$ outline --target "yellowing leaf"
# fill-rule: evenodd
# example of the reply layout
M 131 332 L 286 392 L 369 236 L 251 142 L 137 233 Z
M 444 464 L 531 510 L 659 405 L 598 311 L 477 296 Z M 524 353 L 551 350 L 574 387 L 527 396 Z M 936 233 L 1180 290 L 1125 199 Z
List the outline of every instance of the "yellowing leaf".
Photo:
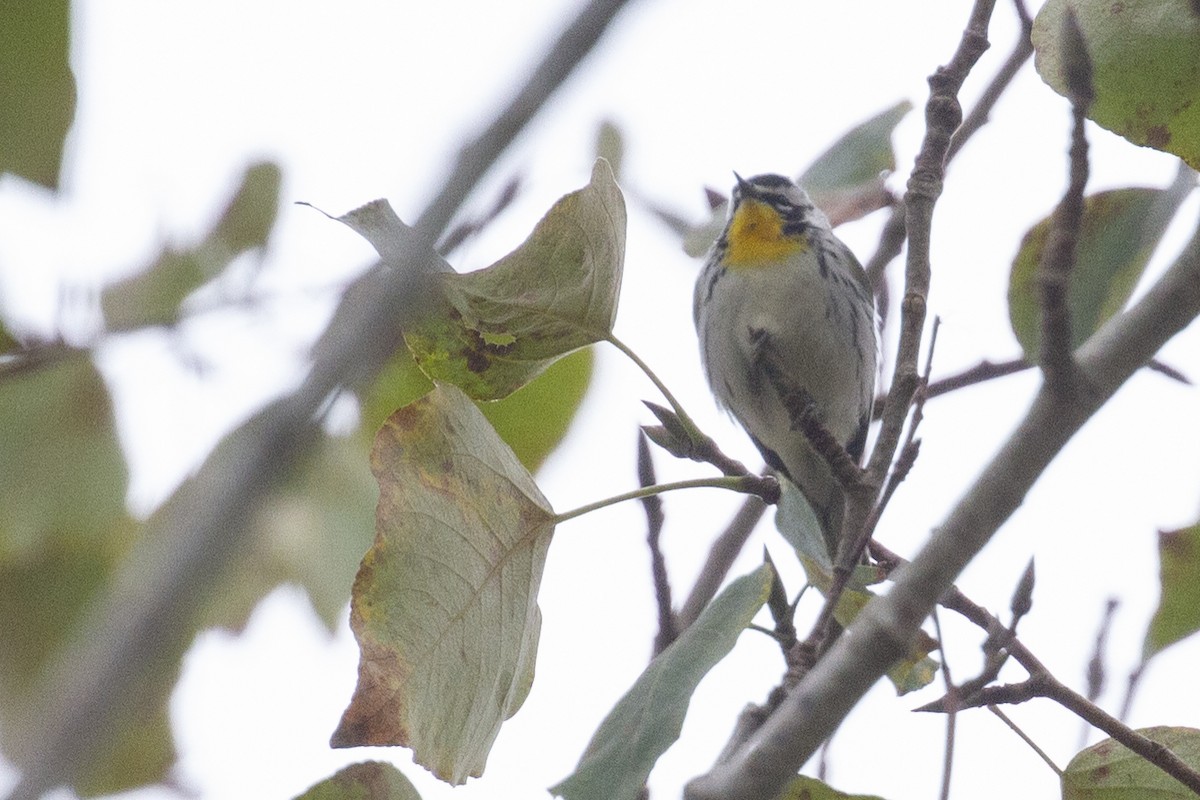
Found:
M 1035 66 L 1042 79 L 1057 92 L 1065 95 L 1064 54 L 1060 33 L 1067 8 L 1075 12 L 1093 67 L 1094 101 L 1087 115 L 1097 123 L 1134 143 L 1177 154 L 1192 167 L 1200 170 L 1200 104 L 1197 100 L 1197 88 L 1200 84 L 1200 19 L 1191 0 L 1048 0 L 1036 17 L 1032 33 L 1036 53 Z
M 390 763 L 370 761 L 349 765 L 332 776 L 316 784 L 295 799 L 297 800 L 420 800 L 420 795 L 405 776 Z
M 521 706 L 531 684 L 540 626 L 537 593 L 554 524 L 552 511 L 530 476 L 468 398 L 452 386 L 442 386 L 390 416 L 378 433 L 371 463 L 380 487 L 375 542 L 364 558 L 352 591 L 351 625 L 361 649 L 358 686 L 332 739 L 333 746 L 404 745 L 412 748 L 415 760 L 455 785 L 481 773 L 501 723 Z
M 678 738 L 691 697 L 702 677 L 734 647 L 738 637 L 767 599 L 772 578 L 772 569 L 766 565 L 732 582 L 670 646 L 657 656 L 602 722 L 573 774 L 550 790 L 555 794 L 570 800 L 635 800 L 639 795 L 655 762 Z
M 1182 800 L 1196 797 L 1193 792 L 1159 768 L 1114 740 L 1106 739 L 1078 753 L 1067 766 L 1061 778 L 1063 800 Z M 1142 735 L 1167 747 L 1193 769 L 1200 769 L 1200 729 L 1161 726 L 1138 730 Z
M 446 304 L 441 313 L 430 314 L 405 333 L 405 339 L 422 369 L 435 380 L 453 383 L 475 399 L 500 399 L 525 384 L 563 354 L 606 338 L 612 331 L 621 281 L 625 241 L 625 210 L 623 198 L 606 162 L 597 160 L 589 185 L 558 200 L 521 246 L 489 268 L 466 274 L 448 273 L 441 277 Z
M 1200 630 L 1200 523 L 1188 528 L 1170 532 L 1162 532 L 1159 537 L 1161 600 L 1147 631 L 1143 649 L 1143 659 L 1146 660 L 1167 647 Z
M 1072 330 L 1072 348 L 1079 346 L 1107 320 L 1124 307 L 1177 207 L 1190 190 L 1182 185 L 1168 190 L 1134 188 L 1105 191 L 1087 197 L 1077 246 L 1076 263 L 1071 275 L 1069 293 Z M 1040 333 L 1040 304 L 1037 274 L 1051 226 L 1052 216 L 1048 216 L 1032 227 L 1023 240 L 1011 268 L 1009 288 L 1009 309 L 1012 328 L 1028 359 L 1036 361 L 1039 355 Z

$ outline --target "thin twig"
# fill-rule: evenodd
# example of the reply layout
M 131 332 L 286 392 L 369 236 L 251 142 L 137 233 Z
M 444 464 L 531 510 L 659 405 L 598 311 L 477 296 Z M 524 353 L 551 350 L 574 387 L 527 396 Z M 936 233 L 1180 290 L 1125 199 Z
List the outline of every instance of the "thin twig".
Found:
M 952 679 L 951 670 L 948 663 L 944 637 L 939 615 L 935 609 L 932 615 L 936 633 L 941 660 L 940 670 L 946 687 L 946 695 L 950 700 L 947 712 L 947 719 L 946 738 L 943 763 L 943 772 L 940 795 L 940 800 L 949 800 L 951 781 L 958 705 L 956 700 L 957 690 Z
M 992 110 L 1026 61 L 1033 55 L 1031 36 L 1033 21 L 1022 0 L 1014 0 L 1015 9 L 1022 28 L 1012 52 L 997 72 L 972 109 L 964 118 L 962 123 L 952 137 L 947 153 L 947 161 L 952 160 L 972 136 L 989 121 Z
M 992 705 L 986 708 L 998 718 L 1023 741 L 1059 776 L 1063 776 L 1063 771 L 1027 734 L 996 706 Z
M 1072 105 L 1073 126 L 1070 153 L 1069 184 L 1055 212 L 1037 273 L 1041 316 L 1039 359 L 1048 385 L 1057 391 L 1072 392 L 1076 390 L 1077 370 L 1072 354 L 1072 329 L 1069 295 L 1071 275 L 1075 266 L 1077 242 L 1084 212 L 1084 192 L 1089 174 L 1088 149 L 1085 126 L 1087 112 L 1093 98 L 1091 61 L 1087 54 L 1086 43 L 1072 10 L 1068 9 L 1064 16 L 1061 35 L 1065 82 Z
M 677 638 L 675 618 L 672 606 L 671 590 L 664 557 L 660 545 L 660 539 L 665 519 L 660 495 L 649 495 L 640 499 L 647 518 L 647 542 L 651 558 L 651 567 L 658 619 L 658 631 L 653 642 L 653 654 L 658 655 Z M 645 489 L 656 484 L 655 470 L 646 437 L 639 432 L 637 446 L 637 469 L 639 485 Z
M 1019 684 L 986 687 L 975 693 L 973 697 L 962 697 L 957 701 L 964 706 L 985 706 L 1000 703 L 1018 703 L 1037 697 L 1051 699 L 1157 766 L 1196 792 L 1200 794 L 1200 771 L 1190 767 L 1166 747 L 1138 733 L 1059 681 L 1021 641 L 1013 636 L 1004 644 L 1009 653 L 1030 675 L 1030 679 Z M 961 614 L 984 630 L 994 630 L 1000 623 L 995 617 L 954 589 L 944 595 L 942 604 Z
M 1104 666 L 1104 657 L 1109 633 L 1119 601 L 1115 598 L 1110 597 L 1107 601 L 1102 619 L 1097 632 L 1092 656 L 1088 663 L 1086 674 L 1086 696 L 1089 701 L 1095 703 L 1098 699 L 1104 688 L 1106 674 Z M 1085 724 L 1081 731 L 1078 749 L 1082 749 L 1086 746 L 1090 728 Z

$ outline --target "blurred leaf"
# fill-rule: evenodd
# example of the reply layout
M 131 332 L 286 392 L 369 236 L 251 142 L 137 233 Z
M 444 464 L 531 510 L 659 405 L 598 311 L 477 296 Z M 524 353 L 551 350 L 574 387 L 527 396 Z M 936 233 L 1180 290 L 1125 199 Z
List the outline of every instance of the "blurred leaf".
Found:
M 458 784 L 481 773 L 501 723 L 521 706 L 531 685 L 540 625 L 537 593 L 554 524 L 553 512 L 529 475 L 468 398 L 452 386 L 441 386 L 389 417 L 378 433 L 371 463 L 380 487 L 375 542 L 362 561 L 352 594 L 351 623 L 361 651 L 358 686 L 331 741 L 333 746 L 404 745 L 412 748 L 416 760 L 447 782 Z
M 274 488 L 258 509 L 244 552 L 205 610 L 203 624 L 240 630 L 254 607 L 273 589 L 287 582 L 304 588 L 316 612 L 332 632 L 342 620 L 358 565 L 372 542 L 378 489 L 367 462 L 367 449 L 360 437 L 324 437 L 314 444 L 313 451 Z
M 102 378 L 86 356 L 70 354 L 56 362 L 6 377 L 0 384 L 0 476 L 0 562 L 33 551 L 57 537 L 87 540 L 108 535 L 113 525 L 126 517 L 124 502 L 127 478 L 124 459 L 115 432 L 111 402 Z
M 877 796 L 873 795 L 847 794 L 836 790 L 816 778 L 800 775 L 792 780 L 776 800 L 883 800 Z
M 1044 81 L 1058 93 L 1066 95 L 1063 61 L 1067 53 L 1059 36 L 1068 7 L 1074 12 L 1091 56 L 1095 99 L 1087 114 L 1092 120 L 1134 143 L 1179 155 L 1192 167 L 1200 170 L 1200 108 L 1195 87 L 1200 86 L 1200 21 L 1188 0 L 1128 0 L 1116 4 L 1107 0 L 1048 0 L 1036 17 L 1032 33 L 1036 69 Z
M 895 127 L 913 109 L 910 101 L 901 101 L 850 130 L 818 157 L 798 178 L 798 183 L 806 189 L 815 204 L 825 212 L 834 226 L 860 218 L 873 211 L 891 204 L 891 199 L 885 187 L 885 176 L 896 169 L 896 161 L 891 139 Z
M 1086 198 L 1069 290 L 1073 348 L 1080 345 L 1126 304 L 1169 222 L 1189 190 L 1130 188 L 1100 192 Z M 1012 328 L 1028 359 L 1035 362 L 1039 356 L 1041 314 L 1037 274 L 1053 219 L 1053 214 L 1034 225 L 1024 238 L 1011 268 L 1009 290 L 1009 309 Z
M 1066 800 L 1170 800 L 1196 797 L 1193 792 L 1156 766 L 1112 739 L 1106 739 L 1076 754 L 1062 774 L 1062 797 Z M 1142 735 L 1167 747 L 1193 769 L 1200 769 L 1200 731 L 1190 728 L 1160 726 L 1138 730 Z
M 569 800 L 634 800 L 639 797 L 647 777 L 659 757 L 678 739 L 692 694 L 707 672 L 731 651 L 739 636 L 768 598 L 773 571 L 766 565 L 734 581 L 721 592 L 675 642 L 656 657 L 600 725 L 573 774 L 549 790 Z
M 265 245 L 276 217 L 281 176 L 278 166 L 270 163 L 259 163 L 249 167 L 244 174 L 240 186 L 223 212 L 199 244 L 186 250 L 165 249 L 156 262 L 141 272 L 106 287 L 102 293 L 101 304 L 107 327 L 111 330 L 128 330 L 149 325 L 170 324 L 178 318 L 180 304 L 188 294 L 223 271 L 233 259 L 245 252 Z
M 21 348 L 20 343 L 10 332 L 2 319 L 0 319 L 0 356 L 12 354 Z
M 700 225 L 692 227 L 683 238 L 683 248 L 686 254 L 694 258 L 699 258 L 705 255 L 720 235 L 725 225 L 728 212 L 728 199 L 713 208 L 712 213 L 708 221 Z
M 1143 648 L 1143 660 L 1147 660 L 1169 646 L 1200 630 L 1200 522 L 1188 528 L 1169 532 L 1161 532 L 1159 536 L 1161 599 L 1147 631 Z
M 85 355 L 74 354 L 7 377 L 0 384 L 0 473 L 5 479 L 0 487 L 0 739 L 4 753 L 18 765 L 34 755 L 27 750 L 43 726 L 44 707 L 52 701 L 39 691 L 83 620 L 93 601 L 109 587 L 115 570 L 137 536 L 138 526 L 125 511 L 126 468 L 114 429 L 110 397 L 96 369 Z M 163 779 L 175 757 L 167 719 L 167 699 L 174 680 L 173 667 L 145 680 L 137 703 L 126 710 L 107 738 L 106 746 L 78 776 L 74 789 L 84 795 L 111 793 Z
M 420 795 L 407 778 L 391 764 L 375 761 L 368 761 L 347 766 L 328 778 L 315 784 L 295 800 L 420 800 Z
M 616 123 L 609 120 L 604 120 L 598 126 L 596 136 L 596 157 L 606 161 L 609 165 L 615 178 L 619 180 L 621 176 L 625 146 L 623 133 Z
M 466 274 L 449 273 L 442 277 L 446 303 L 442 313 L 432 314 L 405 333 L 405 339 L 424 372 L 435 380 L 453 383 L 475 399 L 498 399 L 508 395 L 540 373 L 559 356 L 610 336 L 621 282 L 625 240 L 624 200 L 605 161 L 597 161 L 590 185 L 559 200 L 518 249 L 486 269 Z
M 74 117 L 76 98 L 75 81 L 69 66 L 69 36 L 70 6 L 67 0 L 44 0 L 40 2 L 7 2 L 0 5 L 0 173 L 10 172 L 51 189 L 58 188 L 64 140 Z

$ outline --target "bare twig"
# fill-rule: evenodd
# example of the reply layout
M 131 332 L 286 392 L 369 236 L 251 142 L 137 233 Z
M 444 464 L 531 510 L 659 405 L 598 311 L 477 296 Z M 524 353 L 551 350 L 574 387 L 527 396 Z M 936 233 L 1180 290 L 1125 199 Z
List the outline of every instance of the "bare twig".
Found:
M 986 707 L 1023 741 L 1045 762 L 1054 773 L 1062 777 L 1063 771 L 1049 756 L 1040 746 L 995 705 Z
M 1087 111 L 1093 101 L 1092 69 L 1085 42 L 1073 11 L 1068 9 L 1064 16 L 1062 30 L 1065 79 L 1072 106 L 1073 124 L 1068 187 L 1054 215 L 1038 271 L 1042 323 L 1040 337 L 1039 360 L 1049 386 L 1057 391 L 1072 392 L 1077 389 L 1075 364 L 1072 355 L 1072 332 L 1069 299 L 1070 278 L 1075 265 L 1077 241 L 1084 212 L 1084 193 L 1089 171 L 1085 124 Z
M 308 448 L 319 430 L 319 412 L 338 388 L 377 372 L 396 349 L 404 322 L 419 311 L 405 295 L 430 268 L 435 240 L 477 182 L 592 48 L 624 5 L 626 0 L 594 0 L 585 6 L 559 37 L 519 91 L 482 134 L 463 150 L 449 177 L 419 219 L 406 249 L 408 257 L 392 265 L 379 293 L 356 296 L 354 312 L 338 315 L 347 325 L 330 336 L 299 389 L 263 410 L 218 447 L 202 468 L 148 524 L 142 543 L 119 574 L 113 593 L 101 602 L 39 695 L 51 699 L 43 715 L 42 737 L 28 749 L 37 756 L 26 765 L 11 800 L 32 800 L 58 784 L 68 782 L 113 729 L 114 719 L 135 694 L 142 678 L 167 653 L 178 653 L 191 635 L 190 618 L 237 553 L 248 520 L 257 504 Z
M 947 717 L 946 740 L 944 752 L 942 781 L 940 793 L 940 800 L 949 800 L 952 771 L 958 705 L 957 700 L 957 690 L 953 682 L 947 654 L 945 649 L 944 638 L 939 616 L 936 609 L 932 613 L 941 660 L 940 668 L 946 688 L 946 696 L 950 700 L 947 710 Z
M 1089 661 L 1086 672 L 1086 697 L 1089 702 L 1095 703 L 1104 689 L 1106 675 L 1104 659 L 1108 636 L 1119 601 L 1115 598 L 1110 597 L 1106 603 L 1105 610 L 1096 637 L 1092 656 Z M 1078 748 L 1082 749 L 1086 747 L 1091 727 L 1085 723 L 1081 729 Z
M 659 627 L 653 645 L 653 654 L 657 655 L 673 642 L 677 635 L 675 617 L 672 606 L 671 591 L 664 558 L 660 545 L 660 538 L 664 522 L 662 500 L 659 495 L 649 495 L 640 499 L 647 517 L 647 541 L 651 559 L 651 566 Z M 646 437 L 639 433 L 637 445 L 638 480 L 641 487 L 646 488 L 656 484 L 655 470 Z
M 1200 771 L 1188 766 L 1166 747 L 1141 735 L 1059 681 L 1016 636 L 1010 636 L 1003 646 L 1029 674 L 1029 679 L 1017 684 L 981 687 L 970 696 L 964 694 L 957 698 L 958 708 L 1018 703 L 1038 697 L 1051 699 L 1157 766 L 1196 792 L 1200 794 Z M 980 627 L 990 632 L 1000 625 L 998 619 L 954 589 L 943 597 L 943 605 L 961 614 Z M 1195 290 L 1197 310 L 1200 314 L 1200 290 Z M 1200 262 L 1200 247 L 1197 247 L 1197 261 Z
M 945 157 L 946 165 L 955 157 L 970 138 L 989 121 L 992 109 L 1010 85 L 1016 74 L 1033 53 L 1031 40 L 1032 20 L 1022 0 L 1014 0 L 1014 6 L 1022 27 L 1021 34 L 1011 54 L 998 71 L 975 105 L 965 117 L 951 138 Z M 886 266 L 900 253 L 905 240 L 905 207 L 903 201 L 893 202 L 891 213 L 884 225 L 874 254 L 864 265 L 877 300 L 877 309 L 881 322 L 887 322 L 890 300 L 887 284 L 884 279 Z
M 972 136 L 989 121 L 991 112 L 1000 98 L 1008 88 L 1018 72 L 1033 53 L 1031 34 L 1033 21 L 1022 0 L 1014 0 L 1014 5 L 1021 27 L 1019 38 L 1012 52 L 997 72 L 972 109 L 964 118 L 962 123 L 952 137 L 947 153 L 947 161 L 953 159 Z

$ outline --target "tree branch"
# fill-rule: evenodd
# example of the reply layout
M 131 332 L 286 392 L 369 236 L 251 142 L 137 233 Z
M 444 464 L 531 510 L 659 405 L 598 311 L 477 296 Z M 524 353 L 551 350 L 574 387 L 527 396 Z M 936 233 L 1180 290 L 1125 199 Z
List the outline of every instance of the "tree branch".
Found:
M 32 800 L 56 785 L 70 781 L 95 750 L 112 735 L 115 718 L 136 693 L 139 682 L 169 654 L 178 654 L 191 638 L 191 619 L 213 585 L 235 558 L 253 509 L 292 465 L 296 464 L 317 436 L 321 411 L 340 388 L 374 376 L 399 344 L 403 323 L 418 311 L 410 297 L 435 255 L 431 246 L 486 171 L 598 41 L 627 0 L 592 0 L 566 28 L 519 91 L 482 134 L 464 148 L 445 184 L 420 217 L 402 255 L 378 265 L 380 291 L 346 295 L 335 317 L 344 327 L 329 330 L 303 384 L 289 396 L 267 407 L 225 439 L 197 473 L 147 525 L 141 542 L 124 566 L 110 595 L 100 603 L 43 688 L 40 696 L 52 699 L 44 714 L 43 736 L 28 749 L 36 758 L 23 766 L 25 773 L 10 798 Z

